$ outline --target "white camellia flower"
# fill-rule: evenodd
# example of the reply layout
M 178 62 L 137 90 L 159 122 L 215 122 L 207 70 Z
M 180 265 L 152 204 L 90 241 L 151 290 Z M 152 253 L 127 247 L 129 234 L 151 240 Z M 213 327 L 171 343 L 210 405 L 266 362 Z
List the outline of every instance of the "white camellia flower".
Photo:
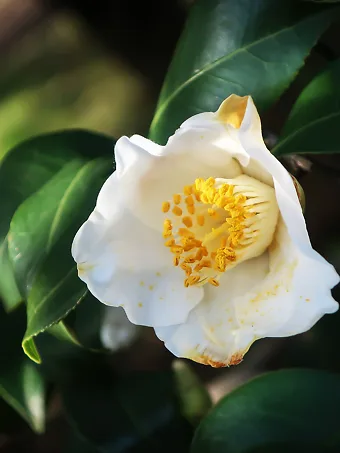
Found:
M 160 146 L 140 136 L 122 137 L 115 146 L 116 170 L 105 183 L 98 197 L 96 208 L 74 238 L 72 253 L 78 265 L 79 276 L 87 285 L 92 294 L 105 304 L 123 307 L 131 323 L 154 327 L 157 335 L 174 355 L 217 367 L 238 364 L 253 342 L 259 338 L 291 336 L 308 330 L 326 313 L 334 313 L 338 307 L 329 290 L 340 281 L 333 267 L 318 254 L 311 246 L 300 204 L 291 176 L 266 147 L 263 141 L 259 116 L 251 98 L 232 95 L 223 102 L 218 111 L 195 115 L 183 123 L 165 146 Z

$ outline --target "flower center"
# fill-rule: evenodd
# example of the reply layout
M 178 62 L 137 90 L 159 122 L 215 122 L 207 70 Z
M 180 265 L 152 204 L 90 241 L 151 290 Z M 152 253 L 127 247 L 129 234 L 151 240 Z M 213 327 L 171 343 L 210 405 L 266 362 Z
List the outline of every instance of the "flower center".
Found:
M 273 188 L 249 176 L 242 175 L 232 179 L 215 179 L 211 177 L 205 180 L 201 178 L 195 180 L 194 184 L 185 186 L 182 193 L 174 194 L 171 201 L 163 201 L 162 210 L 167 216 L 163 225 L 163 236 L 165 240 L 165 245 L 173 255 L 173 264 L 180 267 L 185 274 L 184 283 L 185 287 L 209 283 L 214 286 L 219 286 L 219 278 L 226 271 L 243 261 L 260 255 L 265 251 L 272 241 L 277 223 L 279 211 Z

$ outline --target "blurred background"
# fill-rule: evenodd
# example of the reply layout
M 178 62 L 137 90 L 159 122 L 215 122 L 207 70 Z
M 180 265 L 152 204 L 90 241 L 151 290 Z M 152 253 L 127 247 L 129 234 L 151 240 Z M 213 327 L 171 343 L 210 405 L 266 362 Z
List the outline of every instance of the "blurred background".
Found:
M 0 158 L 15 145 L 26 138 L 46 132 L 69 128 L 83 128 L 98 131 L 116 137 L 136 133 L 147 135 L 160 89 L 191 4 L 195 0 L 146 0 L 142 2 L 134 0 L 115 1 L 111 0 L 0 0 Z M 312 331 L 295 338 L 261 340 L 254 345 L 243 363 L 230 369 L 216 370 L 196 364 L 191 365 L 204 382 L 214 402 L 243 382 L 264 371 L 286 367 L 302 366 L 340 371 L 340 361 L 336 360 L 338 354 L 340 313 L 322 319 Z M 340 270 L 340 205 L 337 200 L 340 193 L 340 160 L 339 156 L 293 156 L 285 159 L 284 164 L 299 180 L 305 191 L 307 203 L 306 220 L 314 247 Z M 23 421 L 9 408 L 0 412 L 6 414 L 0 424 L 0 453 L 28 452 L 62 452 L 68 429 L 57 394 L 53 396 L 48 412 L 47 432 L 41 436 L 34 435 Z M 269 147 L 275 143 L 285 118 L 302 87 L 331 60 L 340 56 L 339 28 L 336 24 L 322 39 L 312 53 L 297 79 L 279 102 L 263 116 L 264 133 Z M 143 329 L 141 337 L 128 349 L 112 356 L 112 365 L 115 369 L 130 370 L 162 370 L 171 367 L 172 357 L 149 329 Z M 333 293 L 340 301 L 340 289 Z

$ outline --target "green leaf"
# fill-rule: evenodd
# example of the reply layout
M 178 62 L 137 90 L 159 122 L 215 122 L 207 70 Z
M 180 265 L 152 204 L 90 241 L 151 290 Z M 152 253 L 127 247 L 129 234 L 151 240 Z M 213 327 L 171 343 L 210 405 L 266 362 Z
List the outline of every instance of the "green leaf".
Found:
M 34 343 L 33 337 L 54 325 L 68 314 L 85 294 L 85 286 L 78 278 L 75 264 L 70 253 L 72 241 L 79 227 L 86 219 L 94 207 L 100 187 L 113 169 L 112 161 L 114 140 L 103 136 L 82 131 L 74 131 L 38 137 L 24 144 L 7 156 L 0 170 L 0 182 L 11 203 L 5 203 L 7 223 L 1 224 L 4 235 L 10 221 L 10 230 L 7 234 L 9 259 L 20 292 L 27 301 L 27 328 L 23 343 L 24 350 L 33 361 L 40 362 L 39 354 Z M 41 185 L 19 183 L 19 195 L 6 188 L 16 186 L 9 184 L 8 174 L 11 173 L 15 182 L 19 178 L 15 168 L 19 168 L 28 155 L 33 159 L 28 180 L 34 179 L 35 174 Z
M 40 372 L 37 368 L 23 353 L 21 347 L 21 342 L 22 334 L 25 328 L 25 313 L 24 307 L 9 315 L 0 310 L 0 349 L 1 361 L 0 384 L 0 396 L 22 416 L 32 428 L 35 431 L 39 433 L 44 431 L 45 421 L 45 384 Z
M 324 372 L 300 369 L 273 372 L 259 377 L 241 387 L 227 396 L 219 403 L 215 407 L 196 430 L 191 449 L 191 453 L 210 452 L 236 453 L 291 451 L 283 448 L 275 450 L 274 445 L 292 445 L 301 446 L 300 451 L 309 451 L 309 447 L 313 445 L 315 449 L 310 451 L 330 451 L 334 448 L 340 449 L 340 430 L 338 421 L 340 417 L 340 376 Z
M 96 198 L 102 184 L 110 172 L 111 164 L 108 159 L 98 158 L 88 162 L 77 158 L 69 163 L 59 172 L 39 191 L 23 203 L 15 214 L 11 222 L 9 250 L 16 276 L 27 296 L 27 312 L 28 322 L 23 344 L 24 350 L 29 353 L 26 347 L 26 342 L 65 317 L 85 295 L 87 289 L 77 276 L 77 270 L 70 253 L 72 241 L 77 230 L 86 219 L 94 207 Z M 35 221 L 39 217 L 39 224 Z
M 282 155 L 292 153 L 336 153 L 340 152 L 340 141 L 337 131 L 340 119 L 340 89 L 339 85 L 340 69 L 340 59 L 330 64 L 328 69 L 320 74 L 302 91 L 295 104 L 284 127 L 278 144 L 273 148 L 272 152 L 277 155 Z
M 8 233 L 12 217 L 19 206 L 29 197 L 40 189 L 58 173 L 69 161 L 78 156 L 94 157 L 98 156 L 98 150 L 102 150 L 108 157 L 112 156 L 113 141 L 101 135 L 79 130 L 62 131 L 33 138 L 24 142 L 10 151 L 0 163 L 0 193 L 6 194 L 0 201 L 1 214 L 0 223 L 0 297 L 2 297 L 5 308 L 9 311 L 17 306 L 23 299 L 16 284 L 11 263 L 8 254 Z
M 188 363 L 183 360 L 175 360 L 173 363 L 173 370 L 181 407 L 181 411 L 183 415 L 189 422 L 195 426 L 206 414 L 211 407 L 212 403 L 208 392 Z
M 76 372 L 68 382 L 62 384 L 61 390 L 67 416 L 72 426 L 85 439 L 101 452 L 108 453 L 146 452 L 155 453 L 160 451 L 169 452 L 187 452 L 193 430 L 180 414 L 173 379 L 171 373 L 152 372 L 136 373 L 115 378 L 107 365 L 97 358 L 95 362 L 89 363 L 84 367 L 77 363 Z M 98 376 L 100 376 L 100 385 L 98 385 Z
M 156 112 L 150 130 L 150 138 L 163 145 L 184 120 L 197 113 L 216 110 L 222 101 L 230 94 L 251 95 L 260 110 L 267 108 L 281 95 L 295 77 L 312 47 L 337 13 L 338 9 L 325 9 L 316 5 L 299 3 L 295 0 L 198 0 L 192 7 L 187 24 L 181 37 L 162 90 Z
M 78 346 L 82 346 L 81 345 L 74 332 L 62 321 L 59 322 L 53 325 L 48 329 L 48 333 L 52 334 L 54 336 L 58 339 L 62 341 L 65 341 Z

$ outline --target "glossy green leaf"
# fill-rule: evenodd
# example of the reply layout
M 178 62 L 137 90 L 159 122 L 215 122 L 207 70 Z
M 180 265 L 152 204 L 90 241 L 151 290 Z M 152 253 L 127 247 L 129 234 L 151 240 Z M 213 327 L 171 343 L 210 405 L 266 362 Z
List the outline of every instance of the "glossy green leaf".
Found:
M 260 110 L 269 107 L 284 91 L 296 75 L 314 44 L 338 12 L 335 8 L 325 10 L 317 5 L 299 3 L 295 0 L 198 0 L 192 7 L 187 24 L 181 37 L 162 90 L 150 131 L 150 139 L 163 144 L 182 122 L 191 116 L 200 112 L 215 111 L 223 100 L 232 93 L 240 95 L 252 95 Z
M 0 381 L 0 396 L 22 416 L 32 428 L 35 432 L 43 432 L 45 423 L 45 386 L 44 381 L 39 369 L 24 355 L 21 346 L 21 340 L 23 332 L 25 328 L 25 312 L 24 307 L 11 314 L 7 314 L 2 310 L 0 310 L 0 354 L 1 358 Z
M 102 151 L 109 159 L 112 155 L 113 141 L 101 135 L 79 130 L 71 130 L 46 135 L 33 138 L 24 142 L 9 152 L 0 164 L 0 193 L 7 194 L 0 199 L 1 214 L 0 223 L 0 295 L 7 310 L 15 308 L 23 299 L 16 284 L 11 263 L 8 256 L 7 236 L 12 217 L 17 209 L 26 199 L 39 190 L 43 186 L 72 159 L 80 155 L 90 158 L 98 156 Z
M 88 161 L 77 158 L 72 160 L 67 164 L 39 191 L 24 202 L 19 208 L 12 219 L 9 236 L 9 251 L 18 282 L 27 295 L 27 312 L 28 322 L 23 345 L 25 351 L 34 359 L 29 353 L 26 346 L 26 342 L 62 319 L 72 310 L 85 294 L 86 288 L 77 276 L 77 272 L 75 264 L 70 253 L 72 241 L 77 230 L 86 219 L 94 207 L 96 198 L 101 186 L 111 170 L 111 162 L 105 158 L 99 158 Z
M 4 265 L 3 274 L 14 275 L 21 294 L 27 301 L 27 309 L 28 323 L 23 345 L 25 352 L 35 361 L 40 362 L 39 355 L 32 338 L 59 321 L 81 300 L 85 293 L 85 285 L 78 279 L 75 265 L 70 252 L 72 241 L 77 230 L 86 219 L 94 207 L 96 198 L 103 182 L 113 169 L 113 152 L 114 140 L 100 135 L 82 131 L 68 131 L 36 138 L 21 145 L 6 156 L 0 168 L 0 187 L 6 195 L 6 200 L 0 202 L 4 204 L 5 221 L 0 222 L 0 233 L 9 246 L 2 251 L 12 269 Z
M 196 425 L 210 409 L 212 404 L 211 399 L 207 390 L 198 377 L 187 362 L 183 360 L 175 360 L 173 363 L 173 367 L 174 377 L 177 388 L 182 414 L 191 424 Z
M 82 346 L 81 345 L 75 334 L 63 321 L 59 321 L 59 322 L 53 325 L 48 329 L 48 333 L 52 334 L 54 336 L 58 339 L 62 341 L 65 341 L 75 345 Z
M 283 129 L 279 142 L 272 151 L 277 155 L 282 155 L 292 153 L 340 153 L 340 142 L 338 134 L 338 127 L 340 120 L 340 89 L 339 85 L 340 71 L 340 59 L 330 64 L 329 68 L 320 74 L 302 91 L 295 104 Z
M 83 367 L 77 364 L 77 371 L 69 381 L 61 386 L 63 399 L 67 416 L 73 427 L 81 436 L 102 452 L 107 453 L 147 452 L 151 453 L 166 452 L 187 452 L 191 438 L 192 430 L 188 423 L 180 414 L 175 387 L 171 373 L 136 373 L 118 378 L 113 376 L 110 368 L 97 358 L 95 362 L 90 363 Z
M 194 436 L 191 453 L 242 453 L 276 451 L 273 446 L 278 445 L 293 445 L 300 446 L 302 451 L 310 451 L 306 447 L 314 445 L 317 451 L 322 451 L 321 446 L 326 451 L 330 451 L 334 448 L 340 448 L 340 431 L 339 427 L 340 411 L 340 376 L 324 372 L 300 369 L 273 372 L 259 377 L 244 385 L 221 400 L 199 426 Z M 284 451 L 282 446 L 278 451 Z

